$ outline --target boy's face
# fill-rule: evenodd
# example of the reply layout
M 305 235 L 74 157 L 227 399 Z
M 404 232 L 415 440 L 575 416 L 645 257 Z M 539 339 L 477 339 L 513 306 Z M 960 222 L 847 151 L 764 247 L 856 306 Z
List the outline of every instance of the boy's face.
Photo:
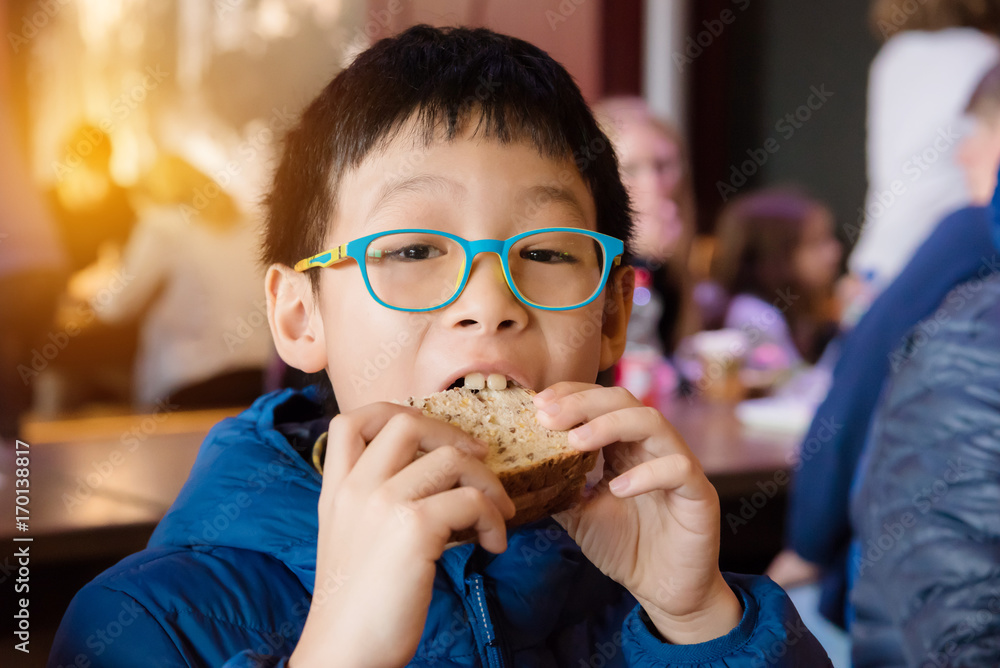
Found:
M 419 313 L 398 311 L 381 306 L 368 294 L 359 266 L 351 260 L 321 270 L 318 300 L 307 308 L 315 337 L 313 355 L 305 364 L 293 345 L 275 340 L 284 359 L 297 368 L 322 363 L 329 374 L 341 410 L 347 411 L 375 401 L 404 399 L 443 390 L 470 372 L 499 373 L 537 391 L 561 380 L 594 382 L 598 371 L 611 365 L 621 354 L 631 300 L 631 269 L 614 269 L 607 288 L 589 305 L 568 311 L 544 311 L 525 306 L 511 292 L 503 278 L 498 256 L 480 253 L 473 262 L 468 283 L 458 299 L 443 309 Z M 426 228 L 449 232 L 468 239 L 504 239 L 529 229 L 562 226 L 597 230 L 594 201 L 573 163 L 544 158 L 532 147 L 519 143 L 503 146 L 492 140 L 472 138 L 470 131 L 450 142 L 436 141 L 427 146 L 413 140 L 413 132 L 402 132 L 382 151 L 376 151 L 340 182 L 336 216 L 323 248 L 330 248 L 368 234 L 402 228 Z

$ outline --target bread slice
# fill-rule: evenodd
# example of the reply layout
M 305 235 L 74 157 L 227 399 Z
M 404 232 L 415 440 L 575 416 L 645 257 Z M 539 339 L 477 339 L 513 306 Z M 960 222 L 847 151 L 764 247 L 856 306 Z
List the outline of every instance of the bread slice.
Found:
M 491 445 L 484 462 L 498 477 L 517 509 L 515 517 L 506 523 L 509 528 L 537 520 L 568 508 L 576 501 L 586 482 L 586 474 L 594 468 L 598 457 L 598 452 L 579 452 L 568 445 L 567 432 L 550 430 L 537 423 L 535 416 L 536 410 L 532 400 L 533 391 L 516 385 L 509 385 L 505 390 L 454 388 L 420 399 L 410 398 L 405 404 L 419 408 L 427 415 L 449 422 Z M 460 540 L 468 538 L 468 531 L 455 537 Z

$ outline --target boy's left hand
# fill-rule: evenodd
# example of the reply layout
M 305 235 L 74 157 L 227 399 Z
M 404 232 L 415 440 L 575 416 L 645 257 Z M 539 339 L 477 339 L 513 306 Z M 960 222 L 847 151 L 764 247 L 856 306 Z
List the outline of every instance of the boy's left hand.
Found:
M 624 388 L 562 381 L 535 396 L 539 423 L 551 429 L 566 429 L 584 423 L 570 433 L 570 445 L 581 450 L 604 450 L 604 477 L 581 504 L 555 516 L 591 562 L 634 594 L 664 639 L 674 644 L 691 644 L 710 640 L 729 633 L 742 618 L 742 605 L 723 578 L 718 567 L 720 536 L 720 509 L 718 495 L 684 441 L 658 410 L 645 406 Z

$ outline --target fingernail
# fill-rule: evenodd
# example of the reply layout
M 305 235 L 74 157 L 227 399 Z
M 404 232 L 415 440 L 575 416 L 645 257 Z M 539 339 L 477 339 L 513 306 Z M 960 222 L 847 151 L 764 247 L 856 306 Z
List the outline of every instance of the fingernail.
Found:
M 552 403 L 543 406 L 539 409 L 549 415 L 553 415 L 557 414 L 560 410 L 560 405 L 557 403 Z
M 570 440 L 576 443 L 581 443 L 587 440 L 591 436 L 592 432 L 590 426 L 585 424 L 571 430 L 568 435 Z
M 628 477 L 623 475 L 616 478 L 609 483 L 609 487 L 612 492 L 619 495 L 627 491 L 630 485 Z
M 536 405 L 539 403 L 545 403 L 551 400 L 554 395 L 554 391 L 550 389 L 547 389 L 537 394 L 534 398 Z

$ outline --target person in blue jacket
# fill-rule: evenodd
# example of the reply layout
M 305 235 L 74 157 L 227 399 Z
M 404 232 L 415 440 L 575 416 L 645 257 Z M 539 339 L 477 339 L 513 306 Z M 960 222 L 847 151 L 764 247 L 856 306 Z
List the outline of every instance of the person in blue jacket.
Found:
M 331 419 L 316 388 L 265 394 L 247 412 L 218 424 L 207 437 L 185 486 L 145 549 L 98 576 L 74 597 L 55 638 L 50 666 L 577 666 L 829 666 L 829 661 L 780 588 L 766 578 L 722 574 L 718 567 L 720 520 L 718 497 L 692 453 L 661 415 L 625 391 L 592 382 L 623 353 L 634 270 L 621 261 L 631 227 L 628 201 L 612 150 L 567 72 L 536 46 L 482 29 L 415 27 L 371 47 L 331 81 L 290 132 L 271 192 L 263 252 L 269 321 L 277 349 L 287 363 L 306 372 L 327 371 L 340 412 Z M 482 461 L 486 446 L 451 425 L 394 402 L 448 388 L 474 372 L 535 389 L 541 425 L 569 431 L 572 448 L 604 452 L 603 478 L 576 506 L 549 519 L 506 532 L 514 504 Z M 454 531 L 474 529 L 474 544 L 449 545 Z M 328 431 L 325 456 L 313 444 Z
M 901 358 L 876 412 L 870 439 L 865 449 L 851 498 L 851 516 L 855 537 L 850 551 L 852 663 L 859 668 L 907 666 L 1000 666 L 1000 391 L 1000 272 L 984 278 L 967 281 L 950 292 L 934 315 L 913 328 L 900 350 Z M 999 192 L 993 206 L 1000 206 Z
M 1000 160 L 1000 66 L 995 66 L 983 77 L 969 101 L 967 112 L 974 121 L 974 130 L 961 142 L 956 156 L 968 181 L 973 205 L 955 211 L 942 220 L 893 283 L 877 299 L 855 328 L 843 338 L 829 393 L 819 407 L 802 442 L 800 461 L 790 493 L 786 529 L 787 552 L 782 554 L 767 572 L 785 587 L 792 586 L 794 577 L 811 569 L 794 566 L 796 556 L 821 568 L 821 612 L 830 620 L 845 627 L 845 605 L 847 598 L 847 555 L 852 536 L 849 514 L 849 493 L 879 398 L 888 378 L 905 360 L 900 350 L 911 329 L 925 319 L 922 336 L 937 330 L 937 319 L 950 316 L 940 306 L 951 290 L 970 280 L 983 280 L 1000 272 L 1000 246 L 995 246 L 989 203 L 997 181 L 997 165 Z
M 854 537 L 848 554 L 852 661 L 857 668 L 897 666 L 1000 666 L 1000 478 L 1000 272 L 993 270 L 960 283 L 943 298 L 935 310 L 909 331 L 893 355 L 893 369 L 878 406 L 851 490 L 850 515 Z M 987 213 L 995 249 L 1000 250 L 1000 189 L 996 175 L 1000 162 L 1000 64 L 984 77 L 976 96 L 991 113 L 990 122 L 977 122 L 975 146 L 968 146 L 961 156 L 969 164 L 982 160 L 994 176 L 977 182 L 979 193 L 994 191 Z

